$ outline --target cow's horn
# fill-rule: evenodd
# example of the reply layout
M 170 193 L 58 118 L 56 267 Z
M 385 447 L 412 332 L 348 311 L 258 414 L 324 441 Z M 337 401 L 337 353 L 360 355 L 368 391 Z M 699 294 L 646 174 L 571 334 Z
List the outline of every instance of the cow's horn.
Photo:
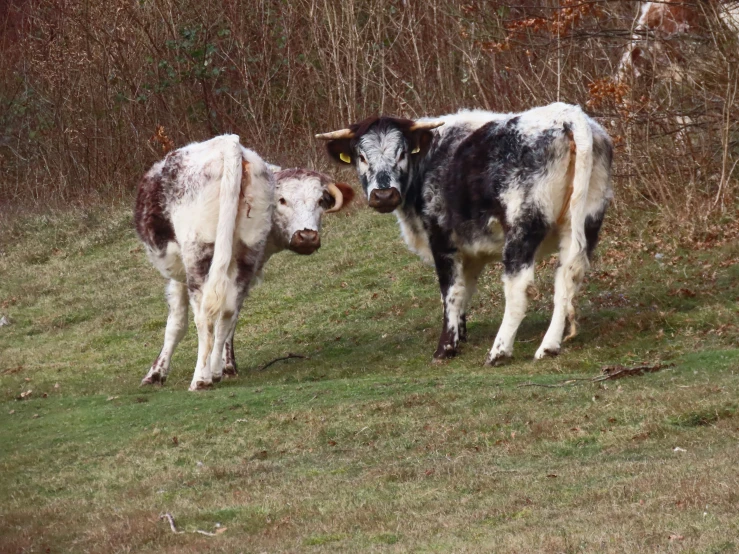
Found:
M 327 133 L 320 134 L 316 134 L 315 137 L 316 139 L 325 140 L 349 139 L 354 137 L 354 132 L 347 128 Z
M 338 212 L 342 208 L 343 202 L 343 195 L 340 189 L 334 184 L 330 183 L 327 187 L 330 194 L 334 197 L 335 201 L 335 205 L 324 213 L 329 213 Z
M 409 131 L 430 130 L 444 125 L 445 121 L 417 121 L 410 127 Z

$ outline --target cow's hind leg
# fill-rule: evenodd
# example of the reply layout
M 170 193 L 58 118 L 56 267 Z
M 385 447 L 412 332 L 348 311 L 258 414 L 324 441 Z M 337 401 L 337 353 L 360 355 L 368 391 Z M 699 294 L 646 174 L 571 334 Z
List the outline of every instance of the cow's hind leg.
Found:
M 559 256 L 560 262 L 555 275 L 554 308 L 551 324 L 540 346 L 535 355 L 535 359 L 541 359 L 547 356 L 555 356 L 559 354 L 567 319 L 570 318 L 570 332 L 567 338 L 573 338 L 577 330 L 573 303 L 574 297 L 579 289 L 587 269 L 587 260 L 581 255 L 573 257 L 570 227 L 561 229 Z M 597 242 L 604 215 L 604 209 L 599 214 L 588 216 L 585 221 L 586 252 L 588 261 L 591 258 Z
M 233 343 L 235 330 L 239 314 L 241 310 L 255 276 L 258 270 L 263 251 L 257 248 L 251 249 L 247 247 L 244 243 L 239 242 L 236 251 L 237 270 L 236 279 L 236 310 L 226 339 L 223 348 L 222 356 L 223 374 L 227 376 L 238 376 Z
M 212 379 L 210 363 L 210 357 L 213 347 L 216 322 L 210 319 L 203 308 L 203 287 L 209 272 L 213 255 L 213 244 L 205 243 L 189 243 L 183 246 L 182 250 L 187 276 L 187 286 L 189 293 L 190 302 L 198 334 L 198 350 L 196 366 L 189 390 L 193 391 L 210 387 L 212 383 Z
M 234 377 L 238 375 L 237 365 L 236 365 L 233 341 L 235 332 L 237 316 L 236 315 L 231 330 L 228 337 L 225 342 L 222 356 L 223 366 L 223 374 L 227 377 Z
M 568 291 L 565 281 L 566 277 L 564 264 L 570 257 L 571 233 L 569 227 L 560 230 L 559 263 L 555 273 L 554 294 L 554 307 L 551 322 L 543 340 L 535 355 L 535 359 L 541 359 L 548 356 L 557 356 L 560 352 L 561 344 L 567 319 Z
M 237 281 L 237 284 L 240 288 L 237 301 L 238 307 L 234 316 L 228 336 L 225 342 L 222 355 L 223 373 L 226 377 L 234 377 L 238 376 L 237 364 L 235 359 L 234 340 L 235 331 L 238 319 L 247 291 L 246 287 Z
M 160 353 L 152 365 L 149 371 L 142 381 L 142 385 L 158 383 L 163 384 L 166 380 L 169 370 L 171 357 L 175 349 L 186 333 L 187 329 L 188 303 L 188 292 L 185 284 L 174 280 L 170 280 L 167 293 L 169 312 L 166 326 L 164 344 Z
M 507 236 L 503 254 L 504 272 L 503 278 L 505 297 L 505 308 L 504 317 L 492 347 L 485 361 L 485 365 L 497 365 L 512 357 L 515 338 L 519 326 L 525 315 L 528 302 L 528 292 L 534 281 L 534 262 L 536 251 L 546 235 L 548 229 L 542 218 L 536 216 L 525 224 L 514 227 Z
M 198 333 L 198 349 L 196 366 L 191 384 L 188 390 L 193 391 L 209 388 L 212 384 L 212 377 L 210 363 L 210 355 L 213 349 L 214 337 L 214 322 L 208 320 L 204 310 L 201 309 L 202 303 L 202 295 L 200 291 L 191 292 L 191 306 L 193 310 L 195 322 Z
M 212 378 L 212 382 L 220 382 L 223 376 L 225 363 L 224 356 L 224 351 L 228 345 L 230 339 L 232 340 L 234 328 L 237 320 L 237 311 L 226 308 L 223 312 L 215 327 L 215 335 L 213 348 L 210 362 Z

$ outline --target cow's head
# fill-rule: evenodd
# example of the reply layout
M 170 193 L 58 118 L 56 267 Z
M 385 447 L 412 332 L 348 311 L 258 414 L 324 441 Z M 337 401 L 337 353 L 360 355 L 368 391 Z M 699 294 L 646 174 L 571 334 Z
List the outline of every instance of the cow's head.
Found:
M 276 205 L 273 217 L 272 236 L 280 247 L 289 249 L 299 254 L 308 255 L 320 248 L 321 217 L 325 213 L 337 212 L 350 203 L 354 195 L 353 189 L 346 184 L 336 183 L 329 177 L 319 172 L 297 168 L 281 170 L 275 173 L 276 187 L 275 193 Z
M 419 121 L 390 117 L 373 117 L 354 124 L 347 129 L 316 135 L 318 139 L 327 140 L 327 149 L 330 156 L 339 162 L 354 165 L 370 206 L 381 213 L 391 212 L 403 204 L 408 185 L 417 166 L 417 160 L 421 159 L 429 149 L 433 136 L 431 129 L 441 126 L 444 122 L 434 121 Z

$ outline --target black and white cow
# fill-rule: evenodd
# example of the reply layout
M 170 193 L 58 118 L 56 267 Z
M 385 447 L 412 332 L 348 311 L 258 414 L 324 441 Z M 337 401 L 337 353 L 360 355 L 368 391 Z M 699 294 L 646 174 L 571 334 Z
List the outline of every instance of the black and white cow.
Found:
M 353 189 L 317 172 L 301 169 L 273 172 L 257 154 L 243 147 L 237 135 L 225 135 L 175 150 L 154 165 L 139 183 L 135 212 L 135 226 L 152 264 L 169 280 L 168 295 L 169 312 L 163 348 L 141 384 L 162 383 L 166 380 L 173 351 L 186 333 L 189 300 L 198 332 L 198 358 L 190 390 L 205 388 L 221 379 L 224 371 L 235 374 L 233 336 L 238 315 L 248 291 L 270 256 L 286 248 L 301 254 L 310 254 L 320 247 L 321 214 L 338 211 L 352 199 Z
M 434 357 L 440 359 L 456 355 L 459 341 L 466 339 L 466 309 L 484 265 L 501 257 L 504 265 L 505 315 L 485 364 L 496 364 L 512 356 L 515 336 L 527 308 L 527 293 L 533 285 L 535 254 L 553 246 L 559 250 L 560 265 L 556 273 L 553 319 L 535 358 L 559 354 L 567 318 L 570 322 L 570 337 L 576 333 L 573 299 L 586 272 L 612 192 L 610 186 L 612 143 L 605 131 L 576 106 L 558 103 L 516 114 L 502 114 L 483 111 L 464 111 L 434 119 L 409 120 L 391 117 L 372 117 L 339 131 L 316 136 L 327 141 L 328 153 L 335 159 L 355 166 L 370 206 L 382 213 L 395 211 L 404 238 L 411 250 L 435 265 L 444 306 L 443 328 Z

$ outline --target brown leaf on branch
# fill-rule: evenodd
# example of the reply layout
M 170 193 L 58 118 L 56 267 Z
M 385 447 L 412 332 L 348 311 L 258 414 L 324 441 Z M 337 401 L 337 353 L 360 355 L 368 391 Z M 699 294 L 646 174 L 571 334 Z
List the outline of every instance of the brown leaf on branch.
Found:
M 157 125 L 155 133 L 150 139 L 150 142 L 154 142 L 158 143 L 161 147 L 163 156 L 165 155 L 175 148 L 175 144 L 167 135 L 163 126 L 161 125 Z

